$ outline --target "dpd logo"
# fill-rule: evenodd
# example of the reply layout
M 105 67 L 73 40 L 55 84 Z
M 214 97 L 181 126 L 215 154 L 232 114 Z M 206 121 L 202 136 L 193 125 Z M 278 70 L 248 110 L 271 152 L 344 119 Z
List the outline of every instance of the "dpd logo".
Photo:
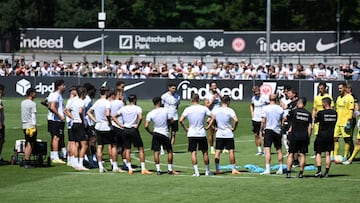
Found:
M 197 36 L 194 40 L 193 44 L 195 48 L 199 49 L 199 50 L 203 49 L 206 45 L 206 41 L 204 37 L 200 36 Z

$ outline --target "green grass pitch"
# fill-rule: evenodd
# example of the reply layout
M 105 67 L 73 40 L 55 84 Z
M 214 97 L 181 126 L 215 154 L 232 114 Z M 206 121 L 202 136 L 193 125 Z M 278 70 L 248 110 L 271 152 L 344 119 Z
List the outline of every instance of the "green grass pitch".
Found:
M 331 177 L 327 179 L 313 178 L 315 171 L 304 171 L 305 178 L 301 179 L 296 178 L 298 168 L 294 168 L 293 178 L 289 179 L 279 175 L 261 176 L 257 173 L 251 173 L 243 167 L 247 164 L 253 164 L 264 168 L 264 156 L 255 156 L 256 150 L 251 129 L 251 122 L 248 102 L 232 102 L 231 107 L 235 109 L 239 118 L 239 126 L 235 134 L 237 166 L 241 166 L 242 175 L 235 176 L 225 172 L 221 175 L 206 177 L 192 177 L 193 171 L 190 155 L 187 151 L 187 139 L 182 127 L 177 134 L 174 150 L 174 169 L 180 172 L 180 175 L 172 176 L 165 174 L 159 176 L 155 175 L 141 175 L 138 171 L 134 175 L 109 173 L 99 174 L 98 169 L 93 169 L 87 172 L 79 172 L 65 165 L 55 165 L 26 170 L 16 165 L 0 166 L 0 202 L 125 202 L 235 202 L 331 202 L 340 201 L 353 202 L 360 191 L 358 185 L 360 181 L 360 162 L 354 161 L 352 165 L 345 166 L 333 164 L 330 172 Z M 10 98 L 4 97 L 6 133 L 6 141 L 3 151 L 3 156 L 7 161 L 14 153 L 15 140 L 23 138 L 20 116 L 20 98 Z M 50 137 L 47 132 L 46 117 L 47 109 L 40 105 L 41 98 L 37 98 L 38 117 L 38 138 L 49 143 Z M 143 128 L 144 121 L 140 130 L 145 145 L 147 165 L 148 170 L 156 170 L 153 161 L 153 153 L 149 150 L 151 137 Z M 152 108 L 152 102 L 148 100 L 138 101 L 138 105 L 142 107 L 144 117 Z M 166 155 L 161 155 L 162 171 L 167 171 Z M 222 155 L 220 166 L 229 164 L 227 153 Z M 198 154 L 200 172 L 204 173 L 205 169 L 200 154 Z M 138 154 L 134 153 L 132 163 L 139 166 Z M 314 164 L 315 160 L 309 158 L 314 153 L 309 153 L 307 157 L 307 164 Z M 210 155 L 210 162 L 211 170 L 214 171 L 214 155 Z M 190 102 L 182 101 L 179 112 L 181 112 Z M 277 165 L 276 155 L 272 154 L 272 165 Z M 110 167 L 106 150 L 105 149 L 106 168 Z M 341 140 L 341 153 L 345 145 Z M 311 104 L 308 104 L 308 109 L 311 109 Z M 310 151 L 313 147 L 311 142 Z

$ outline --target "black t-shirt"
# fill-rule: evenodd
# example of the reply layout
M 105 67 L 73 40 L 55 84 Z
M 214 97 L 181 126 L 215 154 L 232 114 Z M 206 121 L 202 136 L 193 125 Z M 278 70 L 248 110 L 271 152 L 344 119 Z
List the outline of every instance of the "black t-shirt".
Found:
M 352 74 L 353 70 L 351 69 L 343 69 L 343 72 L 344 74 L 349 73 L 347 74 Z M 352 75 L 344 75 L 344 79 L 347 80 L 351 80 L 352 79 Z
M 290 140 L 307 140 L 309 135 L 308 134 L 308 127 L 312 122 L 312 118 L 310 112 L 303 108 L 298 108 L 290 112 L 289 115 L 290 122 L 289 122 L 292 129 L 290 137 Z
M 324 138 L 327 137 L 332 138 L 334 134 L 334 130 L 337 119 L 337 113 L 335 110 L 331 109 L 324 109 L 326 110 L 319 111 L 316 116 L 315 122 L 319 122 L 319 128 L 318 135 L 316 136 Z

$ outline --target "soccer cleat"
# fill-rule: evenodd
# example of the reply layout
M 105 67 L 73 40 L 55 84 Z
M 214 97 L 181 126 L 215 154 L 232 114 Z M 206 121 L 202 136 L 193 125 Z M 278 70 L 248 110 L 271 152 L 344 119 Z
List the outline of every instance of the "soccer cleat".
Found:
M 115 168 L 111 170 L 113 171 L 111 172 L 118 173 L 122 173 L 127 172 L 119 168 Z
M 278 175 L 282 175 L 283 174 L 283 170 L 280 168 L 281 169 L 277 170 L 276 174 Z
M 209 171 L 206 171 L 205 174 L 205 176 L 212 176 L 214 174 Z
M 168 174 L 171 175 L 178 175 L 180 173 L 174 170 L 171 171 L 168 171 Z
M 223 149 L 222 153 L 228 154 L 229 152 L 229 150 L 227 149 Z
M 329 178 L 329 174 L 327 173 L 325 173 L 324 176 L 324 178 Z
M 242 174 L 240 171 L 236 170 L 232 170 L 232 174 L 234 175 L 238 175 Z
M 132 170 L 128 170 L 128 174 L 131 175 L 135 174 L 134 173 L 134 171 Z
M 260 175 L 270 175 L 271 174 L 270 171 L 265 170 L 264 172 L 260 173 Z
M 347 160 L 341 163 L 344 165 L 349 165 L 353 162 L 351 160 Z
M 76 167 L 75 170 L 80 171 L 88 171 L 89 169 L 83 166 L 78 166 L 80 167 Z
M 52 162 L 54 164 L 66 164 L 66 162 L 62 161 L 64 160 L 58 159 L 53 159 Z
M 151 172 L 146 169 L 145 169 L 141 171 L 141 174 L 146 175 L 150 175 L 154 173 L 152 172 Z
M 196 177 L 200 177 L 200 174 L 199 173 L 195 173 L 191 176 Z
M 291 174 L 290 173 L 286 173 L 286 178 L 291 178 Z
M 314 176 L 317 177 L 321 178 L 322 177 L 322 173 L 323 172 L 320 171 L 316 172 Z
M 211 149 L 210 153 L 213 154 L 215 154 L 215 149 Z
M 157 170 L 156 175 L 162 175 L 161 172 L 162 171 L 158 171 Z
M 298 176 L 298 178 L 303 178 L 303 176 L 304 178 L 303 173 L 299 173 Z
M 29 164 L 25 164 L 24 167 L 26 169 L 36 168 L 34 166 Z
M 215 175 L 220 175 L 221 173 L 221 171 L 217 170 L 215 171 Z
M 257 155 L 255 156 L 261 156 L 265 154 L 263 152 L 259 152 L 255 154 Z
M 100 169 L 99 167 L 99 172 L 102 173 L 104 173 L 108 171 L 104 168 Z
M 294 160 L 292 166 L 293 167 L 299 167 L 299 161 L 298 160 Z

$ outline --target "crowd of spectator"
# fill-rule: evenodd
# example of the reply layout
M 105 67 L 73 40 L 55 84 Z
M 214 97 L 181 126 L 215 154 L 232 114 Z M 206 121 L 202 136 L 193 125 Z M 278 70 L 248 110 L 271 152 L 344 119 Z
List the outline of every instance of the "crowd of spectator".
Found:
M 35 61 L 26 62 L 23 56 L 15 60 L 15 64 L 11 65 L 8 60 L 0 60 L 0 76 L 10 76 L 14 75 L 19 76 L 64 76 L 87 77 L 104 77 L 144 79 L 151 78 L 166 78 L 173 79 L 177 78 L 188 79 L 234 79 L 243 80 L 254 79 L 265 80 L 269 79 L 274 80 L 291 80 L 295 79 L 318 80 L 359 80 L 360 68 L 357 61 L 353 61 L 352 63 L 340 64 L 336 67 L 332 66 L 327 66 L 322 63 L 311 63 L 307 68 L 300 64 L 295 65 L 291 63 L 285 64 L 280 63 L 275 65 L 266 63 L 264 64 L 254 64 L 243 61 L 237 62 L 225 62 L 215 59 L 211 66 L 200 60 L 195 59 L 187 64 L 183 60 L 176 64 L 168 64 L 166 60 L 161 63 L 156 63 L 144 61 L 139 62 L 130 60 L 122 62 L 117 60 L 113 62 L 111 59 L 106 59 L 105 64 L 95 61 L 91 63 L 85 62 L 66 63 L 60 59 L 56 59 L 51 62 L 35 60 Z

